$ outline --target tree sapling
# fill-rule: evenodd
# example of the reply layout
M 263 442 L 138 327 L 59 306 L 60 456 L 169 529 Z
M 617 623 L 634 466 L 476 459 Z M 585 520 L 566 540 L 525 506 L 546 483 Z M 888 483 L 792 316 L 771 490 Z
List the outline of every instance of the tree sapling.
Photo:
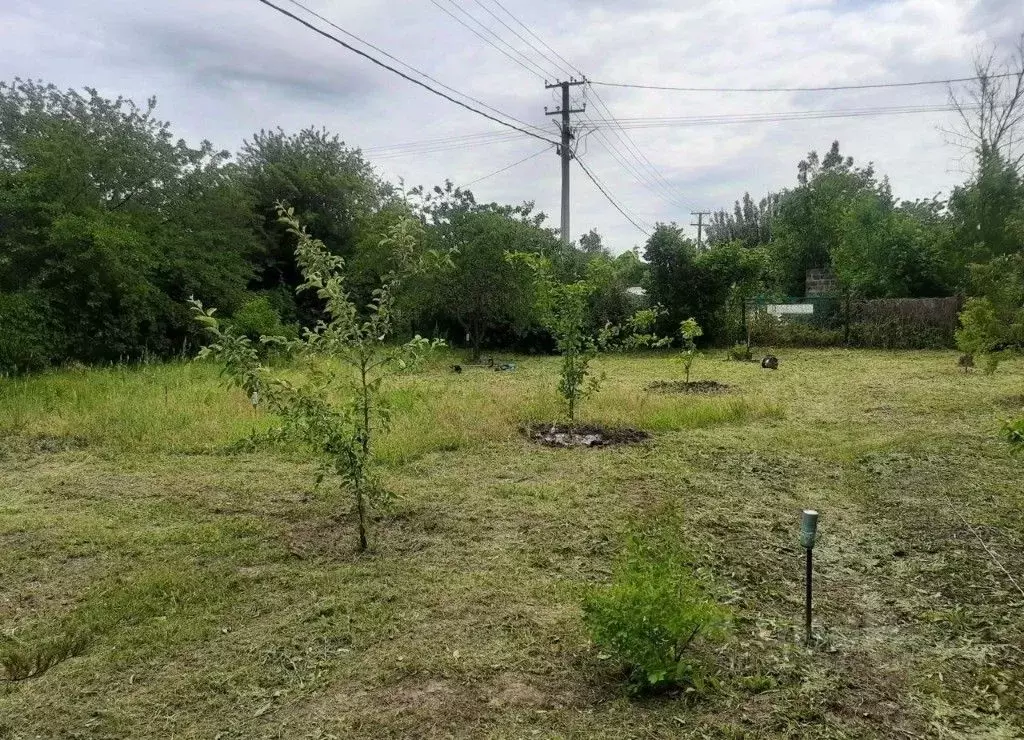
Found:
M 305 444 L 320 460 L 323 472 L 339 476 L 352 496 L 357 516 L 359 550 L 366 550 L 368 507 L 386 504 L 390 497 L 373 476 L 372 442 L 391 425 L 383 383 L 390 376 L 417 364 L 428 351 L 444 343 L 439 340 L 430 341 L 418 335 L 401 346 L 391 343 L 395 316 L 395 294 L 403 279 L 422 267 L 429 258 L 442 259 L 437 253 L 419 254 L 421 224 L 407 217 L 395 224 L 380 245 L 393 254 L 397 267 L 383 278 L 381 286 L 373 291 L 371 301 L 361 313 L 345 287 L 344 260 L 332 254 L 299 223 L 292 209 L 280 210 L 281 221 L 297 239 L 296 259 L 304 279 L 297 291 L 314 291 L 324 305 L 324 318 L 297 340 L 263 336 L 261 343 L 284 345 L 307 363 L 308 373 L 300 385 L 276 375 L 263 363 L 251 340 L 215 317 L 215 308 L 205 309 L 198 300 L 191 301 L 196 317 L 213 339 L 198 355 L 222 360 L 229 381 L 283 419 L 281 433 Z

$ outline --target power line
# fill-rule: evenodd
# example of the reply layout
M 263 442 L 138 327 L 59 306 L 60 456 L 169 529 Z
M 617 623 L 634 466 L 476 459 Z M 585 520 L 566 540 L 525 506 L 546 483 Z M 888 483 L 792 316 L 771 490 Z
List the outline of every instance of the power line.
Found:
M 955 106 L 947 105 L 934 105 L 932 106 L 902 106 L 856 109 L 819 110 L 756 114 L 727 114 L 715 116 L 704 116 L 619 119 L 607 122 L 626 129 L 639 129 L 682 126 L 692 126 L 794 121 L 799 120 L 817 120 L 841 118 L 853 118 L 926 113 L 951 112 L 956 110 Z
M 607 191 L 598 180 L 590 171 L 577 155 L 576 160 L 583 171 L 602 194 L 616 209 L 620 214 L 636 228 L 647 236 L 651 236 L 650 232 L 639 224 L 624 209 Z
M 676 199 L 673 187 L 630 137 L 621 126 L 615 126 L 612 130 L 616 137 L 625 146 L 625 153 L 621 152 L 616 145 L 601 132 L 597 132 L 604 145 L 612 155 L 642 186 L 646 187 L 674 206 L 681 206 L 685 211 L 688 207 Z M 586 80 L 585 74 L 537 35 L 532 29 L 516 16 L 499 0 L 490 0 L 545 48 L 566 66 L 560 68 L 571 76 L 574 70 L 582 79 Z M 597 116 L 601 121 L 614 122 L 614 116 L 597 92 L 591 87 L 595 100 L 595 104 L 604 110 L 604 117 L 599 112 Z M 501 23 L 552 65 L 559 67 L 558 63 L 503 22 Z M 639 168 L 630 165 L 626 159 L 632 158 L 639 164 Z M 473 0 L 482 6 L 481 0 Z
M 516 132 L 505 132 L 501 131 L 448 137 L 364 148 L 363 154 L 399 155 L 461 147 L 485 145 L 515 141 L 521 141 L 521 136 Z
M 552 144 L 556 143 L 533 132 L 502 120 L 452 97 L 402 72 L 331 34 L 317 27 L 291 12 L 267 0 L 257 0 L 261 3 L 288 17 L 320 35 L 367 59 L 377 65 L 459 106 L 504 126 L 518 131 L 531 137 Z
M 637 183 L 674 207 L 685 211 L 687 206 L 680 201 L 677 201 L 669 194 L 659 188 L 657 181 L 653 180 L 628 159 L 625 153 L 612 142 L 601 129 L 595 129 L 599 141 L 605 149 L 612 157 Z
M 554 66 L 557 72 L 562 72 L 558 64 L 554 62 L 527 39 L 523 37 L 520 33 L 510 26 L 501 18 L 479 0 L 474 0 L 480 7 L 500 24 L 512 33 L 545 61 Z M 554 77 L 558 77 L 557 73 Z
M 489 28 L 452 0 L 448 0 L 452 5 L 505 45 L 529 64 L 533 65 L 533 69 L 495 44 L 435 0 L 429 0 L 432 4 L 460 24 L 469 30 L 486 43 L 496 49 L 514 62 L 542 80 L 546 78 L 543 69 L 535 65 L 530 59 L 506 43 Z
M 579 74 L 581 78 L 586 77 L 580 70 L 569 62 L 550 46 L 517 17 L 511 13 L 503 3 L 498 0 L 492 0 L 492 2 L 536 40 L 562 62 L 567 66 L 561 69 L 571 76 L 573 71 Z M 548 58 L 548 62 L 553 62 Z
M 773 92 L 815 92 L 894 88 L 951 84 L 975 81 L 982 78 L 975 76 L 967 77 L 920 81 L 827 86 L 793 87 L 762 87 L 740 88 L 718 87 L 691 87 L 591 81 L 591 84 L 609 87 L 670 91 L 693 92 L 737 92 L 750 93 Z M 1001 74 L 989 75 L 988 79 L 1004 78 L 1018 76 L 1021 72 L 1011 72 Z
M 649 184 L 644 185 L 674 206 L 680 206 L 685 210 L 689 207 L 676 197 L 673 187 L 650 160 L 639 148 L 623 127 L 618 121 L 596 91 L 591 88 L 594 93 L 596 105 L 604 110 L 607 118 L 598 114 L 599 120 L 613 124 L 612 131 L 621 142 L 625 145 L 627 152 L 632 151 L 632 155 L 643 168 L 646 164 L 647 171 L 653 175 L 653 186 Z
M 487 103 L 451 87 L 432 76 L 396 57 L 383 49 L 347 30 L 297 0 L 287 0 L 292 4 L 347 36 L 368 47 L 406 68 L 431 81 L 450 92 L 474 102 L 495 113 L 517 122 L 526 127 L 531 128 L 544 132 L 542 128 L 526 122 L 491 106 Z
M 612 131 L 625 148 L 627 156 L 634 158 L 640 166 L 639 181 L 661 197 L 674 205 L 681 205 L 685 209 L 689 207 L 676 200 L 673 187 L 636 144 L 621 126 L 615 126 Z M 490 0 L 567 67 L 570 75 L 575 71 L 581 78 L 586 79 L 585 74 L 561 55 L 541 38 L 528 26 L 511 12 L 500 0 Z M 614 122 L 614 116 L 596 90 L 591 87 L 594 97 L 595 105 L 604 110 L 604 116 L 598 113 L 597 118 Z M 599 133 L 610 153 L 618 150 L 615 144 Z M 527 42 L 532 49 L 557 67 L 558 64 L 532 44 Z M 650 177 L 642 172 L 644 170 L 650 173 Z M 629 172 L 631 168 L 623 163 Z M 481 0 L 475 0 L 479 5 Z
M 545 147 L 545 148 L 493 172 L 466 183 L 465 187 L 468 187 L 477 183 L 495 176 L 526 162 L 550 151 L 550 147 Z

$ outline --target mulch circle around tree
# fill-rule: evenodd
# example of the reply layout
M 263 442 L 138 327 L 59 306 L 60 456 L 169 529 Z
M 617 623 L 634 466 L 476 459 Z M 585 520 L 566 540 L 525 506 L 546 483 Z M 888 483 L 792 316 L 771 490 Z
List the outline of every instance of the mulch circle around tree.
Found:
M 613 428 L 583 424 L 570 427 L 564 424 L 555 424 L 539 422 L 523 426 L 523 431 L 529 439 L 546 446 L 563 448 L 578 447 L 603 447 L 617 445 L 641 443 L 651 437 L 647 432 L 630 428 Z
M 726 393 L 730 390 L 731 386 L 711 380 L 692 381 L 688 383 L 680 380 L 656 381 L 648 385 L 648 390 L 664 393 L 710 394 Z

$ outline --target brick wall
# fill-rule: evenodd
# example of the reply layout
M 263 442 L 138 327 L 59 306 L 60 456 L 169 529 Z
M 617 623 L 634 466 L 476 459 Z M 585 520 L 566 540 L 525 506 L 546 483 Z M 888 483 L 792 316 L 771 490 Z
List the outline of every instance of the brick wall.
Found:
M 806 276 L 806 283 L 805 296 L 817 296 L 828 295 L 834 292 L 837 287 L 837 281 L 835 275 L 827 268 L 815 268 L 807 271 Z

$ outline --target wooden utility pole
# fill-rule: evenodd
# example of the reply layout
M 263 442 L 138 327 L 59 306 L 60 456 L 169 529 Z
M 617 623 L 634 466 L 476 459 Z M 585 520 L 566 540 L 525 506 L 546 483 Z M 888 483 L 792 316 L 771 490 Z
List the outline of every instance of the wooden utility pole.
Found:
M 570 122 L 570 114 L 584 112 L 586 108 L 570 109 L 569 90 L 571 86 L 586 84 L 586 80 L 577 80 L 571 77 L 570 80 L 545 85 L 545 89 L 561 88 L 562 94 L 561 107 L 550 111 L 545 107 L 545 115 L 561 115 L 561 143 L 557 151 L 561 157 L 562 177 L 561 206 L 561 240 L 564 245 L 568 245 L 570 241 L 570 162 L 573 157 L 571 142 L 575 137 Z
M 705 211 L 700 211 L 696 212 L 691 212 L 691 215 L 694 215 L 698 217 L 698 222 L 689 224 L 698 228 L 697 249 L 699 253 L 702 249 L 703 216 L 710 215 L 711 212 Z

